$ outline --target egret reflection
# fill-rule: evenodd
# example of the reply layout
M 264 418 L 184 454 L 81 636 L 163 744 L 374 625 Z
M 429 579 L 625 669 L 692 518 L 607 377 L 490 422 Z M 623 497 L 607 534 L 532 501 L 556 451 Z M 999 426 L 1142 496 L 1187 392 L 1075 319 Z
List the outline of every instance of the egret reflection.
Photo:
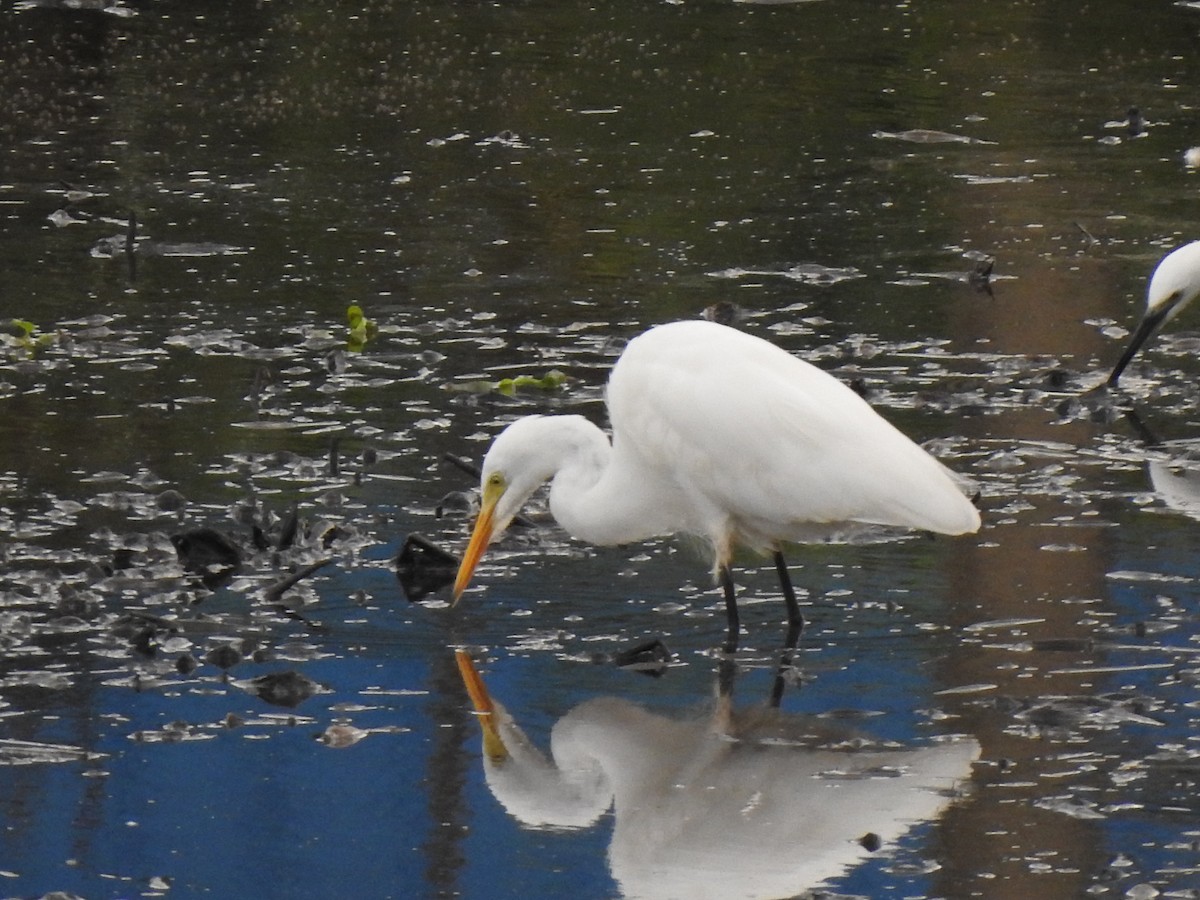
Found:
M 735 712 L 726 693 L 709 712 L 688 718 L 669 718 L 617 697 L 599 697 L 577 705 L 553 725 L 548 757 L 529 739 L 506 709 L 493 699 L 467 653 L 457 651 L 458 666 L 482 725 L 485 775 L 489 789 L 510 815 L 529 827 L 584 828 L 612 808 L 615 822 L 609 852 L 610 871 L 624 898 L 770 898 L 794 895 L 838 876 L 898 839 L 913 826 L 939 816 L 979 755 L 979 744 L 964 737 L 909 750 L 870 742 L 820 721 L 770 710 Z
M 1200 444 L 1193 443 L 1181 456 L 1163 461 L 1149 461 L 1147 465 L 1151 486 L 1167 507 L 1195 518 L 1200 518 Z
M 1156 455 L 1147 457 L 1146 462 L 1148 476 L 1152 490 L 1168 508 L 1194 518 L 1200 518 L 1200 441 L 1194 440 L 1163 441 L 1145 422 L 1135 409 L 1126 410 L 1126 419 L 1148 450 L 1155 451 Z

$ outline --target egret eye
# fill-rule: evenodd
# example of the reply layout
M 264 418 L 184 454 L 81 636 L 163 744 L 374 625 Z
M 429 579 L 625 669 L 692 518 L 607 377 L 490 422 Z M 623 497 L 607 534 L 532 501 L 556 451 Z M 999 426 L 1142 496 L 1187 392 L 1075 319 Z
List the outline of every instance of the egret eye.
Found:
M 498 488 L 503 486 L 505 482 L 504 476 L 498 471 L 490 474 L 487 479 L 487 487 Z

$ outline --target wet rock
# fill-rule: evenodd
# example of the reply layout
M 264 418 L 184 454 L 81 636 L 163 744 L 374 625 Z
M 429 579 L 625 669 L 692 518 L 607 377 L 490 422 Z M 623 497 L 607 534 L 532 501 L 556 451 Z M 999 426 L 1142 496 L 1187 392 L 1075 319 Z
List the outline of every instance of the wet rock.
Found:
M 412 533 L 406 539 L 395 560 L 397 577 L 407 599 L 411 602 L 417 602 L 453 583 L 460 562 L 456 556 L 442 549 L 420 534 Z

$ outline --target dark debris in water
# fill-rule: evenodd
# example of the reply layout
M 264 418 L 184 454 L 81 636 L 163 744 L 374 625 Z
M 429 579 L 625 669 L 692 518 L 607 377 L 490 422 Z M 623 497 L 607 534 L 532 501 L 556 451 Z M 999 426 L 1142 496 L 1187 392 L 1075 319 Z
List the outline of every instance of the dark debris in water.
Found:
M 973 137 L 959 133 L 955 133 L 926 129 L 911 129 L 896 132 L 878 131 L 874 132 L 872 136 L 878 139 L 891 140 L 916 144 L 956 144 L 979 145 L 994 145 L 995 142 Z
M 120 18 L 128 18 L 138 15 L 138 10 L 119 0 L 112 2 L 108 0 L 20 0 L 15 5 L 16 10 L 35 9 L 43 9 L 69 11 L 100 12 Z
M 735 328 L 741 322 L 745 315 L 744 310 L 736 303 L 729 301 L 721 301 L 705 308 L 701 314 L 701 318 Z
M 865 273 L 854 267 L 840 267 L 807 262 L 794 264 L 780 269 L 751 269 L 735 267 L 709 273 L 712 278 L 738 280 L 748 278 L 776 277 L 809 285 L 830 286 L 842 282 L 866 277 Z M 719 304 L 709 308 L 703 313 L 704 317 L 730 325 L 740 322 L 742 318 L 733 304 Z
M 352 571 L 360 549 L 395 539 L 377 509 L 357 505 L 354 489 L 386 468 L 392 457 L 445 430 L 450 417 L 416 402 L 421 425 L 386 437 L 348 429 L 340 392 L 349 384 L 367 405 L 406 377 L 436 396 L 450 379 L 435 371 L 445 358 L 417 340 L 411 350 L 388 359 L 378 354 L 397 335 L 380 315 L 381 331 L 358 355 L 343 354 L 331 373 L 323 359 L 346 341 L 343 322 L 267 335 L 239 322 L 172 322 L 159 339 L 115 319 L 46 324 L 25 336 L 53 335 L 38 348 L 0 347 L 0 395 L 95 364 L 122 360 L 151 372 L 173 358 L 205 358 L 244 368 L 237 449 L 201 461 L 199 482 L 175 487 L 147 473 L 92 471 L 76 494 L 44 497 L 17 522 L 0 505 L 0 536 L 8 542 L 0 584 L 0 653 L 18 662 L 0 677 L 0 716 L 21 716 L 29 697 L 63 697 L 85 678 L 70 662 L 88 652 L 105 660 L 104 686 L 118 690 L 217 697 L 292 710 L 331 690 L 301 670 L 306 659 L 340 652 L 329 636 L 341 611 L 322 602 L 327 566 Z M 989 529 L 1005 516 L 1018 520 L 1047 499 L 1067 509 L 1056 526 L 1064 532 L 1123 496 L 1089 472 L 1142 468 L 1149 454 L 1170 457 L 1176 449 L 1122 426 L 1108 441 L 1081 448 L 1077 433 L 1061 439 L 970 439 L 954 436 L 962 416 L 1043 415 L 1053 428 L 1083 422 L 1118 424 L 1131 395 L 1086 391 L 1096 377 L 1083 362 L 1068 358 L 954 353 L 931 339 L 888 341 L 855 333 L 821 344 L 821 322 L 797 310 L 773 323 L 771 310 L 712 310 L 752 330 L 766 325 L 811 339 L 812 357 L 860 389 L 882 410 L 948 417 L 934 453 L 979 481 Z M 1131 694 L 1046 694 L 979 705 L 1020 745 L 1080 745 L 1138 729 L 1162 732 L 1173 711 Z M 410 601 L 430 599 L 451 584 L 458 562 L 443 532 L 411 533 L 392 560 L 401 588 Z M 134 740 L 166 743 L 212 740 L 255 719 L 243 709 L 214 722 L 195 725 L 182 701 L 166 725 L 128 725 Z M 714 273 L 733 280 L 779 281 L 815 294 L 862 273 L 848 267 L 786 264 Z M 1014 642 L 1049 659 L 1048 666 L 1099 662 L 1112 647 L 1091 637 L 1048 637 Z M 291 714 L 270 721 L 273 728 L 301 725 L 327 748 L 349 749 L 377 730 L 339 719 L 330 724 Z M 1199 768 L 1186 748 L 1171 759 L 1165 747 L 1161 758 L 1126 761 L 1135 775 L 1183 790 Z M 595 661 L 658 677 L 678 660 L 662 641 L 656 640 Z M 1043 812 L 1082 818 L 1110 813 L 1079 790 L 1044 797 Z M 438 514 L 471 514 L 478 469 L 463 459 L 464 486 L 441 502 Z M 502 401 L 505 416 L 524 404 L 582 403 L 574 385 L 558 392 L 533 391 Z M 178 416 L 214 404 L 214 397 L 177 394 L 150 403 L 155 416 Z M 1117 617 L 1094 627 L 1097 635 L 1123 626 L 1122 639 L 1146 638 L 1161 622 L 1137 629 Z M 586 334 L 598 365 L 611 360 L 618 336 Z M 431 524 L 439 491 L 417 481 L 412 492 Z M 575 636 L 523 642 L 522 652 L 559 652 Z M 79 760 L 67 750 L 22 762 L 0 750 L 0 764 Z M 984 259 L 961 279 L 994 280 Z M 304 652 L 285 649 L 297 633 L 314 642 Z M 1046 547 L 1066 553 L 1072 540 L 1046 537 Z M 221 486 L 220 502 L 204 495 L 204 479 Z M 1178 669 L 1179 684 L 1200 683 L 1194 673 Z M 265 664 L 300 667 L 261 675 Z M 49 653 L 65 665 L 41 668 Z M 310 384 L 329 396 L 314 404 Z M 459 538 L 461 520 L 444 526 Z
M 1146 696 L 1116 693 L 1090 696 L 1080 695 L 1054 697 L 1028 698 L 1017 700 L 1000 698 L 996 705 L 1009 707 L 1014 720 L 1019 722 L 1019 732 L 1043 736 L 1065 736 L 1085 731 L 1111 730 L 1130 724 L 1161 727 L 1164 723 L 1155 715 L 1161 713 L 1160 703 Z
M 367 540 L 338 507 L 329 508 L 307 499 L 279 518 L 256 502 L 248 504 L 232 526 L 184 522 L 185 509 L 205 516 L 214 510 L 201 502 L 185 504 L 148 473 L 97 472 L 80 480 L 85 488 L 95 484 L 99 498 L 115 498 L 114 485 L 129 485 L 126 502 L 77 503 L 46 496 L 43 527 L 35 511 L 16 524 L 0 501 L 0 559 L 0 657 L 10 662 L 0 668 L 0 719 L 21 716 L 46 693 L 65 695 L 83 688 L 97 659 L 105 660 L 98 683 L 108 688 L 174 694 L 222 695 L 230 684 L 274 705 L 292 707 L 329 689 L 296 670 L 256 677 L 251 668 L 276 659 L 301 662 L 321 655 L 317 649 L 307 653 L 295 640 L 298 626 L 305 635 L 327 632 L 308 612 L 318 599 L 311 583 L 324 568 L 355 553 Z M 91 759 L 63 744 L 0 747 L 0 766 Z M 210 739 L 214 729 L 175 721 L 159 729 L 139 729 L 134 738 L 148 743 Z M 90 540 L 72 552 L 50 549 L 59 533 L 85 533 L 92 518 L 102 516 L 106 526 L 90 528 Z M 266 547 L 255 547 L 250 523 L 267 537 Z M 327 482 L 329 474 L 314 469 L 312 481 Z M 76 658 L 94 660 L 83 667 L 75 664 Z M 124 518 L 125 529 L 112 530 Z
M 213 242 L 165 242 L 153 240 L 138 234 L 137 216 L 131 212 L 127 218 L 125 233 L 100 238 L 93 246 L 89 254 L 94 258 L 107 259 L 122 256 L 129 258 L 135 253 L 142 256 L 189 257 L 240 255 L 247 253 L 244 248 Z
M 259 676 L 244 680 L 230 682 L 234 686 L 253 694 L 271 705 L 294 708 L 317 694 L 332 693 L 331 689 L 294 670 L 288 670 Z
M 314 725 L 314 720 L 296 713 L 282 713 L 268 712 L 248 717 L 231 712 L 216 721 L 201 723 L 179 720 L 170 721 L 155 729 L 142 729 L 134 731 L 127 736 L 130 740 L 141 743 L 176 743 L 214 740 L 224 733 L 237 730 L 274 731 Z
M 74 762 L 84 761 L 89 762 L 104 758 L 104 754 L 86 751 L 75 746 L 13 739 L 0 739 L 0 766 L 17 766 Z
M 226 535 L 215 529 L 206 527 L 171 535 L 171 541 L 185 570 L 198 574 L 211 590 L 229 581 L 241 566 L 243 554 L 241 549 Z
M 395 560 L 396 575 L 407 599 L 411 602 L 419 602 L 452 584 L 459 564 L 458 557 L 443 549 L 421 534 L 413 533 L 407 536 Z
M 662 677 L 675 657 L 661 639 L 654 639 L 614 654 L 612 662 L 619 668 L 655 677 Z
M 243 661 L 244 655 L 240 647 L 231 642 L 219 644 L 208 651 L 204 656 L 204 662 L 217 667 L 223 671 L 228 671 Z
M 372 734 L 396 734 L 405 733 L 410 729 L 400 726 L 387 726 L 372 728 L 363 728 L 347 723 L 337 722 L 329 726 L 322 732 L 315 735 L 315 739 L 326 746 L 336 749 L 343 749 L 354 746 Z

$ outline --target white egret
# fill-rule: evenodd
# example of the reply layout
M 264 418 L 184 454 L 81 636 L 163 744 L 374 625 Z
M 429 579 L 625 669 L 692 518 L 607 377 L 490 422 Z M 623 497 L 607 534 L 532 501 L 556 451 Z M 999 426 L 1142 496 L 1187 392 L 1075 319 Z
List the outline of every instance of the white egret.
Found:
M 1147 293 L 1146 310 L 1129 343 L 1108 379 L 1109 386 L 1115 386 L 1126 367 L 1142 346 L 1168 322 L 1181 312 L 1200 292 L 1200 241 L 1195 241 L 1171 251 L 1158 264 L 1151 278 Z
M 627 900 L 716 900 L 762 900 L 795 896 L 850 870 L 884 847 L 889 849 L 916 824 L 936 819 L 950 804 L 950 795 L 968 778 L 981 749 L 974 739 L 962 737 L 915 748 L 881 747 L 834 723 L 758 710 L 737 711 L 722 697 L 712 710 L 682 717 L 665 717 L 618 697 L 595 697 L 574 707 L 552 725 L 547 755 L 532 741 L 501 703 L 494 700 L 464 650 L 455 653 L 482 730 L 485 780 L 490 791 L 509 814 L 529 828 L 587 828 L 611 808 L 613 823 L 607 861 L 621 897 Z
M 552 479 L 549 500 L 552 516 L 571 536 L 600 545 L 615 545 L 684 531 L 707 539 L 712 545 L 714 575 L 724 590 L 728 622 L 727 649 L 736 650 L 739 626 L 730 562 L 736 544 L 772 553 L 788 609 L 789 643 L 793 646 L 803 623 L 781 550 L 781 543 L 823 540 L 881 526 L 907 528 L 954 535 L 977 531 L 981 518 L 949 470 L 877 414 L 859 395 L 832 376 L 764 340 L 713 322 L 698 320 L 660 325 L 631 340 L 610 374 L 606 394 L 613 441 L 581 415 L 531 416 L 516 420 L 496 437 L 481 466 L 481 509 L 454 583 L 454 601 L 459 599 L 484 553 L 540 484 Z

